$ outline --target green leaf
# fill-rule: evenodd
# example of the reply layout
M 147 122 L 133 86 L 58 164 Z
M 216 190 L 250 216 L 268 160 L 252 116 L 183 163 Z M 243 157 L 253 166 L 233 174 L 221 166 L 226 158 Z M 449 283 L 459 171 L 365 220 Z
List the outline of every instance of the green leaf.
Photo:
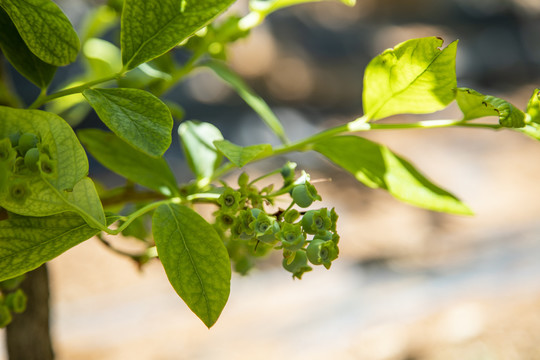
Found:
M 44 217 L 24 217 L 11 214 L 7 220 L 0 221 L 0 281 L 21 275 L 38 267 L 44 263 L 53 259 L 69 249 L 97 234 L 99 230 L 92 228 L 77 214 L 68 212 L 62 214 Z M 107 224 L 111 224 L 120 217 L 110 215 L 107 219 Z
M 100 118 L 115 134 L 134 147 L 152 156 L 162 156 L 171 144 L 173 121 L 168 107 L 155 96 L 144 90 L 123 88 L 115 88 L 111 89 L 86 89 L 83 94 Z
M 371 120 L 375 120 L 398 114 L 411 113 L 430 113 L 445 108 L 455 97 L 456 80 L 455 69 L 455 61 L 457 45 L 457 40 L 441 50 L 443 40 L 436 37 L 427 38 L 413 39 L 399 44 L 394 48 L 385 51 L 376 57 L 368 64 L 364 76 L 363 104 L 365 115 Z
M 162 205 L 154 212 L 152 228 L 158 254 L 170 282 L 175 290 L 188 306 L 204 323 L 209 328 L 216 322 L 228 299 L 230 289 L 231 271 L 229 257 L 226 248 L 221 239 L 212 226 L 197 213 L 186 206 L 174 204 Z
M 6 138 L 11 134 L 20 133 L 33 133 L 40 139 L 37 147 L 40 152 L 40 160 L 42 165 L 47 164 L 48 172 L 40 171 L 32 171 L 21 165 L 22 158 L 17 155 L 7 161 L 0 161 L 0 170 L 4 175 L 0 180 L 0 206 L 13 213 L 28 216 L 46 216 L 68 211 L 77 211 L 96 226 L 104 223 L 103 212 L 99 198 L 90 179 L 86 178 L 88 171 L 88 161 L 85 152 L 72 129 L 63 119 L 53 114 L 38 110 L 28 110 L 0 107 L 0 139 Z
M 45 62 L 52 65 L 63 66 L 75 61 L 80 47 L 78 36 L 70 22 L 57 5 L 52 0 L 0 0 L 0 6 L 3 7 L 15 25 L 20 35 L 32 53 Z
M 236 90 L 239 95 L 262 119 L 271 130 L 280 138 L 282 142 L 287 143 L 288 141 L 283 128 L 282 124 L 264 100 L 256 94 L 249 87 L 240 77 L 225 65 L 216 61 L 209 61 L 203 64 L 211 69 L 223 80 Z
M 77 132 L 79 138 L 91 155 L 110 170 L 134 182 L 159 192 L 167 196 L 175 194 L 178 192 L 175 178 L 166 161 L 162 158 L 155 158 L 133 148 L 114 134 L 106 131 L 95 129 L 84 129 Z
M 203 27 L 231 5 L 235 0 L 213 0 L 197 1 L 175 0 L 126 0 L 122 12 L 121 46 L 123 63 L 127 71 L 168 51 Z
M 56 67 L 44 62 L 32 53 L 19 34 L 15 26 L 5 11 L 0 7 L 0 27 L 2 30 L 2 36 L 0 36 L 0 48 L 7 59 L 11 63 L 15 69 L 34 84 L 43 89 L 49 85 L 56 71 Z
M 535 89 L 528 103 L 527 107 L 526 112 L 530 117 L 530 121 L 534 122 L 532 123 L 540 124 L 540 89 Z
M 120 72 L 122 67 L 120 49 L 110 42 L 96 38 L 90 38 L 84 43 L 82 51 L 91 71 L 92 78 L 103 78 Z
M 299 4 L 316 2 L 325 1 L 323 0 L 250 0 L 250 7 L 252 10 L 264 13 L 266 15 L 277 10 L 282 8 Z M 338 0 L 346 5 L 353 7 L 356 4 L 356 0 Z
M 180 137 L 182 145 L 188 164 L 198 179 L 210 178 L 222 160 L 222 156 L 215 148 L 214 141 L 224 139 L 218 128 L 211 124 L 206 122 L 192 121 L 183 121 L 178 128 L 178 133 Z
M 372 188 L 383 188 L 399 200 L 421 207 L 437 211 L 467 215 L 472 215 L 471 210 L 453 195 L 435 185 L 427 179 L 407 161 L 394 153 L 385 146 L 375 143 L 363 138 L 354 136 L 339 136 L 320 141 L 314 144 L 313 149 L 327 157 L 333 162 L 354 175 L 359 181 Z
M 260 155 L 267 154 L 272 152 L 272 146 L 269 144 L 262 144 L 243 147 L 234 144 L 226 140 L 219 141 L 214 141 L 214 144 L 219 151 L 229 159 L 232 163 L 238 167 L 242 167 L 255 159 Z
M 498 116 L 500 124 L 505 127 L 514 128 L 520 128 L 525 126 L 525 113 L 518 109 L 508 102 L 502 99 L 488 95 L 484 95 L 474 90 L 466 88 L 458 88 L 456 99 L 461 110 L 464 114 L 463 120 L 470 120 L 488 116 Z

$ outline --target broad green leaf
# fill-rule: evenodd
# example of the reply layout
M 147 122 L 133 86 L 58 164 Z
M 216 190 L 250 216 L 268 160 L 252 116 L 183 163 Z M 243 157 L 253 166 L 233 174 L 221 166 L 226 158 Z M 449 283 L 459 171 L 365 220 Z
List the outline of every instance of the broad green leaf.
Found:
M 49 85 L 56 71 L 56 67 L 44 62 L 31 52 L 19 34 L 15 26 L 5 11 L 0 7 L 0 29 L 2 29 L 2 36 L 0 36 L 0 48 L 5 56 L 15 69 L 33 83 L 43 89 Z
M 5 280 L 23 274 L 36 268 L 48 261 L 53 259 L 69 249 L 97 234 L 99 230 L 92 228 L 78 215 L 71 212 L 45 217 L 25 217 L 11 214 L 7 220 L 0 221 L 0 281 Z M 107 219 L 107 224 L 111 224 L 120 217 L 110 215 Z
M 286 7 L 304 3 L 308 3 L 324 1 L 325 0 L 250 0 L 250 8 L 255 11 L 261 12 L 266 15 L 279 9 Z M 353 6 L 356 4 L 356 0 L 338 0 L 348 6 Z
M 154 212 L 152 228 L 158 254 L 170 282 L 175 290 L 188 306 L 204 323 L 209 328 L 217 321 L 228 299 L 230 289 L 231 271 L 230 262 L 227 250 L 221 239 L 212 226 L 197 213 L 193 210 L 183 205 L 171 204 L 169 205 L 162 205 Z
M 455 69 L 455 61 L 457 45 L 457 40 L 441 50 L 443 40 L 436 37 L 429 37 L 409 40 L 399 44 L 395 48 L 387 50 L 373 59 L 367 66 L 364 77 L 363 103 L 365 116 L 371 120 L 375 120 L 398 114 L 411 113 L 430 113 L 444 108 L 455 99 L 456 78 Z
M 83 94 L 100 118 L 115 134 L 134 147 L 152 156 L 162 156 L 171 144 L 173 121 L 168 107 L 155 96 L 144 90 L 123 88 L 115 88 L 111 89 L 86 89 Z
M 110 170 L 134 182 L 159 192 L 167 196 L 177 193 L 177 186 L 175 178 L 166 161 L 162 158 L 155 158 L 135 149 L 114 134 L 106 131 L 95 129 L 85 129 L 77 131 L 79 138 L 90 154 L 106 167 Z
M 459 106 L 464 115 L 463 120 L 470 120 L 488 116 L 497 116 L 499 119 L 499 123 L 503 126 L 513 128 L 519 128 L 525 126 L 525 113 L 518 109 L 508 102 L 502 99 L 488 95 L 484 95 L 474 90 L 466 88 L 458 88 L 456 99 Z
M 121 40 L 122 58 L 125 69 L 129 70 L 168 51 L 203 27 L 231 5 L 235 0 L 211 0 L 197 1 L 175 0 L 126 0 L 122 11 Z
M 530 120 L 536 124 L 540 124 L 540 89 L 535 89 L 529 101 L 527 106 L 526 113 L 530 116 Z
M 222 160 L 222 156 L 215 148 L 214 141 L 223 139 L 221 132 L 213 125 L 207 122 L 191 121 L 184 121 L 179 125 L 178 132 L 188 164 L 198 179 L 210 178 Z
M 242 167 L 252 161 L 256 159 L 261 155 L 270 153 L 272 150 L 271 144 L 262 144 L 243 147 L 234 144 L 226 140 L 222 140 L 220 141 L 214 141 L 214 144 L 219 151 L 229 159 L 232 163 L 238 167 Z
M 122 66 L 120 49 L 110 42 L 96 38 L 90 38 L 83 44 L 82 52 L 86 59 L 92 74 L 93 78 L 103 78 L 120 72 Z
M 381 188 L 385 189 L 396 198 L 414 205 L 432 210 L 451 213 L 468 215 L 472 214 L 471 210 L 453 195 L 432 183 L 426 178 L 407 161 L 394 153 L 386 147 L 363 138 L 354 136 L 339 136 L 320 141 L 314 144 L 313 149 L 325 156 L 333 162 L 354 175 L 359 181 L 372 188 Z
M 32 53 L 45 62 L 52 65 L 61 66 L 71 63 L 76 59 L 80 46 L 78 36 L 70 22 L 58 6 L 52 0 L 0 0 L 0 6 L 4 8 L 15 25 L 20 35 Z
M 242 79 L 230 69 L 223 64 L 215 61 L 207 61 L 204 65 L 210 68 L 223 80 L 235 89 L 239 95 L 263 120 L 266 124 L 285 144 L 287 140 L 282 124 L 264 100 L 256 94 L 249 87 Z
M 40 164 L 41 170 L 31 171 L 21 163 L 22 158 L 14 152 L 14 156 L 6 161 L 0 161 L 0 168 L 5 175 L 0 180 L 0 206 L 13 213 L 28 216 L 46 216 L 68 211 L 77 211 L 95 226 L 104 225 L 104 219 L 103 212 L 99 198 L 90 179 L 86 178 L 88 171 L 88 161 L 85 152 L 70 126 L 58 116 L 44 111 L 16 109 L 5 107 L 0 107 L 0 139 L 6 139 L 10 134 L 21 133 L 31 133 L 36 135 L 39 139 L 37 147 L 40 152 Z

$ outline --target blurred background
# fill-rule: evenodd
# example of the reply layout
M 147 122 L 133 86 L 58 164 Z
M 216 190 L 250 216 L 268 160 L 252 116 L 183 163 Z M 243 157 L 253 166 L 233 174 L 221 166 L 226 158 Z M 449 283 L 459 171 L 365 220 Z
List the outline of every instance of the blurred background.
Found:
M 488 360 L 540 359 L 540 190 L 540 143 L 515 132 L 466 129 L 371 131 L 366 137 L 385 144 L 414 163 L 434 182 L 453 192 L 476 212 L 473 218 L 434 213 L 402 204 L 382 191 L 368 189 L 315 154 L 294 154 L 291 158 L 316 179 L 332 179 L 318 184 L 324 206 L 335 207 L 339 213 L 340 257 L 329 270 L 317 269 L 294 281 L 280 266 L 280 257 L 271 257 L 247 277 L 233 276 L 230 300 L 217 324 L 208 331 L 173 292 L 159 263 L 153 262 L 140 271 L 127 259 L 110 252 L 94 238 L 74 248 L 50 263 L 52 282 L 53 332 L 58 359 L 292 359 L 435 360 L 463 359 Z M 407 39 L 426 36 L 442 36 L 446 45 L 459 38 L 457 61 L 458 85 L 506 99 L 523 110 L 534 89 L 540 86 L 540 2 L 536 0 L 358 0 L 354 9 L 337 2 L 313 3 L 282 9 L 230 48 L 229 59 L 235 70 L 272 106 L 293 140 L 361 116 L 362 80 L 365 66 L 376 54 Z M 186 118 L 212 122 L 234 143 L 249 145 L 260 142 L 276 143 L 276 139 L 234 92 L 209 72 L 199 72 L 166 96 L 184 107 Z M 97 1 L 56 1 L 76 24 Z M 166 155 L 181 182 L 190 180 L 190 173 L 176 143 Z M 453 105 L 431 116 L 399 116 L 389 121 L 460 118 L 459 110 Z M 253 175 L 283 165 L 285 157 L 248 167 Z M 122 181 L 92 163 L 92 175 L 111 185 Z M 16 85 L 29 102 L 36 96 L 36 91 L 22 79 Z M 230 11 L 243 15 L 247 13 L 247 1 L 239 0 Z M 130 239 L 111 239 L 117 246 L 129 249 L 137 245 Z M 92 113 L 78 127 L 98 127 Z M 61 69 L 57 77 L 68 74 L 77 67 Z

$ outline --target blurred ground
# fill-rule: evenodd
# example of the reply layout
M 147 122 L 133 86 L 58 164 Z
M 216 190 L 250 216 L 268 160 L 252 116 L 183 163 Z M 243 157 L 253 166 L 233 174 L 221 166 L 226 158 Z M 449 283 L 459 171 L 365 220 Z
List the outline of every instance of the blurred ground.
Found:
M 53 329 L 58 360 L 151 360 L 277 359 L 448 360 L 540 360 L 540 241 L 539 142 L 508 131 L 443 129 L 372 132 L 365 136 L 385 144 L 417 165 L 430 179 L 456 194 L 477 213 L 471 218 L 432 213 L 403 204 L 381 191 L 367 189 L 313 154 L 293 155 L 293 159 L 316 178 L 333 180 L 318 184 L 326 206 L 335 207 L 340 215 L 340 258 L 328 272 L 323 268 L 306 274 L 302 281 L 293 281 L 278 265 L 278 258 L 247 277 L 233 277 L 231 297 L 218 323 L 209 331 L 187 308 L 172 290 L 159 263 L 152 263 L 139 273 L 133 264 L 106 249 L 93 238 L 50 263 L 53 293 Z M 458 64 L 459 83 L 512 101 L 518 108 L 524 108 L 534 88 L 539 87 L 540 73 L 539 8 L 536 0 L 441 1 L 360 0 L 353 10 L 337 4 L 311 4 L 274 14 L 264 26 L 254 31 L 250 40 L 239 42 L 230 56 L 235 68 L 273 106 L 293 139 L 354 118 L 361 113 L 362 73 L 367 62 L 379 52 L 405 39 L 421 36 L 443 36 L 447 43 L 459 37 Z M 226 108 L 240 103 L 235 95 L 214 78 L 202 72 L 176 94 L 190 118 L 216 122 L 229 140 L 246 145 L 260 141 L 274 141 L 249 109 Z M 453 106 L 431 118 L 456 118 L 460 115 Z M 427 117 L 413 116 L 391 120 L 419 120 Z M 261 171 L 257 164 L 250 171 Z

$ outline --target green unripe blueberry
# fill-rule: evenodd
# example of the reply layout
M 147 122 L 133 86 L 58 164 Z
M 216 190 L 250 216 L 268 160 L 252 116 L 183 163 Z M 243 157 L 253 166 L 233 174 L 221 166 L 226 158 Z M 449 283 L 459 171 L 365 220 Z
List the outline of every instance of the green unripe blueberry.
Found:
M 21 137 L 21 134 L 18 130 L 16 133 L 13 133 L 9 135 L 9 139 L 13 147 L 16 147 L 18 145 L 20 137 Z
M 38 162 L 40 157 L 40 153 L 38 149 L 34 147 L 34 148 L 29 149 L 26 153 L 24 157 L 24 163 L 27 168 L 33 172 L 38 170 Z
M 308 265 L 306 252 L 302 250 L 298 250 L 288 257 L 283 259 L 282 265 L 284 269 L 292 273 L 293 274 L 293 278 L 296 277 L 300 279 L 303 274 L 304 273 L 312 270 L 312 268 Z M 289 262 L 291 256 L 294 256 L 293 260 Z
M 35 134 L 31 133 L 25 133 L 20 136 L 18 143 L 18 149 L 21 155 L 25 155 L 28 150 L 32 148 L 37 147 L 36 146 L 38 142 L 38 138 Z
M 24 274 L 10 279 L 8 279 L 0 282 L 0 290 L 8 291 L 12 291 L 16 289 L 26 277 Z
M 311 241 L 306 250 L 307 257 L 312 264 L 317 265 L 324 265 L 327 269 L 331 267 L 331 262 L 337 258 L 339 251 L 337 246 L 335 242 L 331 241 L 327 241 L 320 239 L 316 239 Z
M 12 293 L 10 293 L 6 296 L 5 301 L 6 306 L 13 312 L 19 314 L 25 311 L 27 303 L 27 297 L 25 293 L 20 289 L 18 289 L 18 290 Z
M 294 201 L 299 207 L 306 208 L 310 206 L 315 200 L 321 200 L 321 198 L 318 194 L 314 186 L 308 182 L 304 182 L 306 183 L 296 185 L 292 190 L 291 195 Z
M 0 304 L 0 328 L 3 328 L 7 326 L 12 321 L 12 317 L 11 313 L 8 308 L 8 307 L 2 304 Z
M 277 239 L 276 234 L 280 231 L 280 227 L 278 222 L 274 220 L 271 226 L 271 231 L 266 231 L 268 232 L 264 234 L 257 237 L 257 240 L 269 244 L 273 244 L 277 242 Z
M 330 228 L 332 224 L 326 208 L 323 208 L 318 210 L 310 210 L 305 213 L 301 221 L 301 224 L 304 231 L 309 234 L 316 234 L 320 232 L 324 232 Z
M 295 251 L 300 249 L 304 246 L 306 239 L 299 224 L 283 223 L 281 231 L 277 235 L 282 244 L 283 248 L 291 251 Z

